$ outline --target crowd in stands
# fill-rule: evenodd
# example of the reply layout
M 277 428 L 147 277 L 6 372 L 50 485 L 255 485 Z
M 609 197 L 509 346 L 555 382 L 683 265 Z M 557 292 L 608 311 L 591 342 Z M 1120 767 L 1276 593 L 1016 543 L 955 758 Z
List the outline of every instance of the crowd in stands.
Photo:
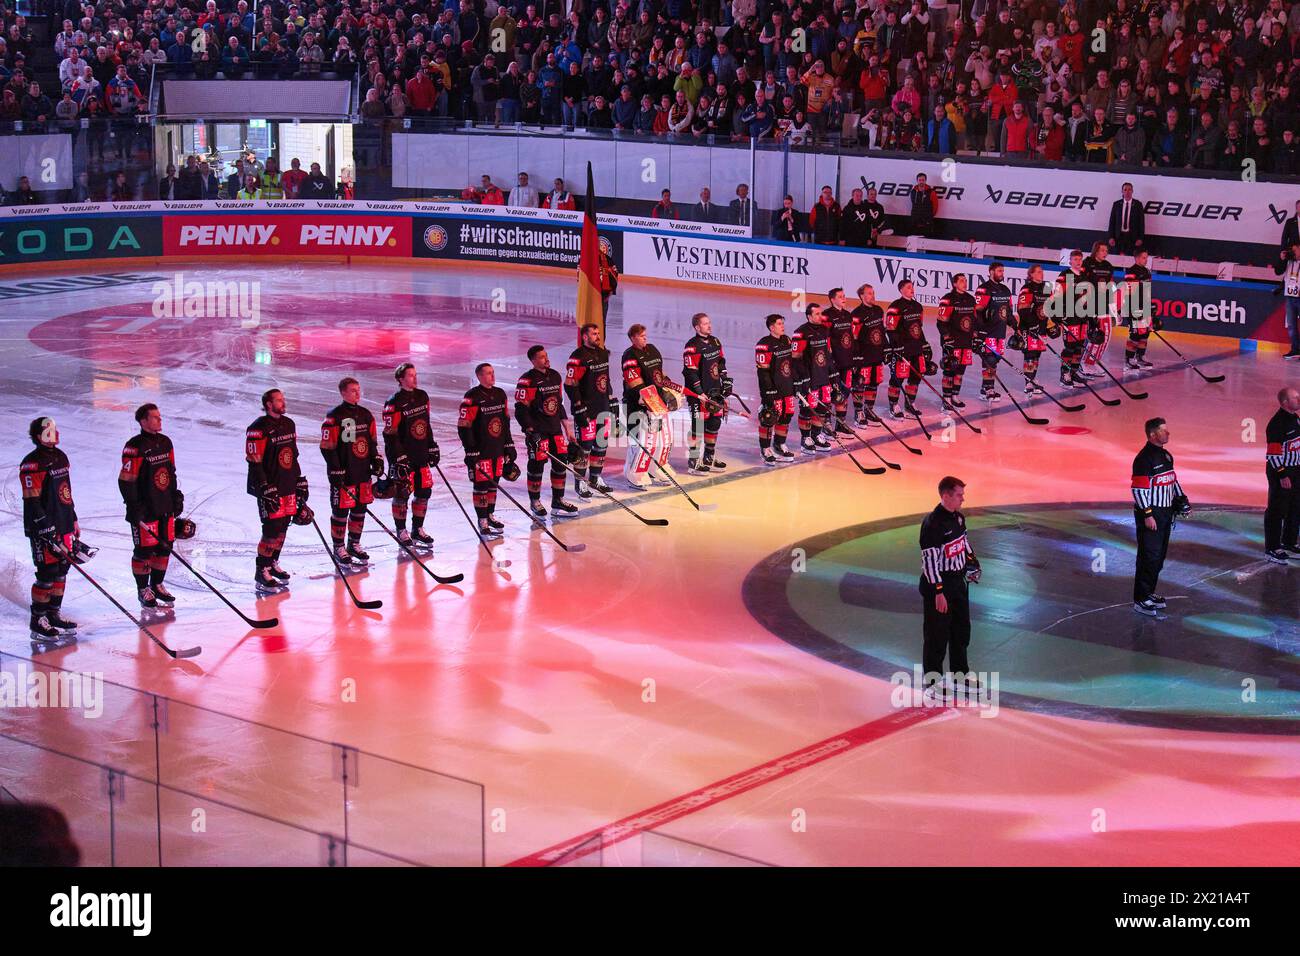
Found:
M 314 0 L 261 2 L 254 13 L 246 0 L 104 0 L 96 4 L 66 0 L 55 37 L 60 89 L 35 88 L 24 61 L 31 56 L 31 34 L 22 18 L 4 12 L 0 55 L 1 119 L 43 120 L 99 112 L 119 116 L 141 110 L 150 67 L 158 63 L 175 75 L 202 77 L 361 75 L 363 117 L 438 117 L 487 123 L 577 127 L 644 136 L 789 139 L 796 144 L 843 136 L 870 149 L 950 154 L 966 150 L 1053 161 L 1234 169 L 1250 158 L 1257 172 L 1300 172 L 1295 83 L 1300 82 L 1300 3 L 1269 0 L 966 0 L 957 5 L 928 0 L 547 0 L 502 5 L 496 0 Z

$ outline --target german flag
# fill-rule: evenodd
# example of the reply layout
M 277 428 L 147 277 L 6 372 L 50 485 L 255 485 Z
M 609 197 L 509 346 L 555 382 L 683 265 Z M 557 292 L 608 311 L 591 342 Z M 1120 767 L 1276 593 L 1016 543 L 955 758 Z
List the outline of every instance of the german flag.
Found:
M 578 271 L 578 286 L 576 319 L 579 331 L 578 338 L 581 345 L 581 328 L 587 324 L 595 324 L 600 327 L 603 338 L 605 328 L 601 294 L 601 256 L 596 214 L 592 168 L 589 161 L 587 165 L 587 182 Z

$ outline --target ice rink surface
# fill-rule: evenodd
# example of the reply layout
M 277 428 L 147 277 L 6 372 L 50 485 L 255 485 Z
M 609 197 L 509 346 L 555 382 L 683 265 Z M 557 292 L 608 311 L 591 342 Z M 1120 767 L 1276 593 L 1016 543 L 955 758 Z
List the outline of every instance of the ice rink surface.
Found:
M 100 763 L 143 764 L 141 703 L 158 694 L 177 701 L 164 735 L 183 788 L 319 829 L 332 769 L 328 741 L 484 784 L 483 798 L 425 785 L 419 773 L 363 776 L 351 799 L 381 821 L 366 838 L 378 850 L 430 862 L 476 862 L 480 808 L 485 862 L 766 862 L 774 864 L 1293 864 L 1300 862 L 1300 570 L 1262 561 L 1263 433 L 1278 387 L 1300 375 L 1275 352 L 1239 352 L 1231 340 L 1177 340 L 1182 351 L 1227 381 L 1209 386 L 1153 340 L 1154 371 L 1125 379 L 1151 397 L 1107 409 L 1082 390 L 1083 414 L 1033 402 L 1050 426 L 1029 426 L 1005 399 L 991 410 L 976 398 L 978 371 L 966 379 L 967 416 L 984 434 L 941 420 L 937 398 L 923 387 L 918 402 L 933 441 L 908 422 L 890 423 L 921 457 L 872 429 L 872 448 L 902 468 L 869 477 L 838 451 L 770 469 L 759 463 L 753 423 L 729 417 L 719 447 L 725 474 L 689 478 L 682 448 L 672 458 L 691 496 L 719 508 L 699 514 L 672 488 L 629 494 L 617 447 L 605 472 L 620 498 L 671 525 L 652 529 L 599 498 L 553 531 L 587 550 L 566 555 L 502 499 L 504 570 L 495 570 L 443 485 L 436 487 L 427 527 L 437 540 L 430 565 L 465 581 L 438 587 L 370 522 L 363 541 L 373 564 L 349 582 L 381 611 L 355 609 L 311 528 L 291 527 L 281 564 L 295 575 L 290 593 L 257 601 L 251 580 L 258 525 L 254 500 L 244 493 L 243 435 L 266 388 L 283 389 L 322 528 L 329 514 L 318 428 L 344 374 L 361 380 L 364 404 L 379 413 L 400 361 L 417 363 L 450 479 L 468 508 L 469 489 L 453 426 L 475 363 L 491 362 L 508 393 L 539 342 L 561 369 L 574 341 L 574 282 L 530 272 L 437 268 L 281 265 L 247 270 L 186 267 L 179 282 L 242 283 L 247 315 L 157 318 L 155 300 L 177 281 L 175 267 L 98 274 L 100 286 L 8 296 L 0 309 L 1 410 L 10 435 L 0 518 L 0 651 L 7 671 L 33 655 L 26 620 L 31 570 L 16 472 L 32 417 L 57 419 L 85 539 L 101 550 L 86 569 L 135 611 L 129 536 L 115 480 L 136 405 L 159 403 L 197 537 L 179 549 L 249 614 L 280 617 L 280 627 L 253 632 L 174 562 L 167 578 L 179 605 L 149 625 L 173 646 L 202 645 L 202 656 L 174 663 L 74 573 L 64 608 L 82 624 L 78 642 L 38 660 L 122 685 L 98 721 L 51 710 L 3 710 L 4 733 Z M 966 480 L 972 540 L 987 569 L 976 591 L 972 665 L 1000 675 L 998 711 L 900 709 L 889 679 L 920 657 L 917 526 L 945 473 Z M 676 378 L 692 312 L 709 312 L 742 396 L 757 398 L 752 353 L 766 313 L 790 309 L 788 299 L 625 282 L 610 311 L 612 367 L 633 321 L 645 324 Z M 1145 418 L 1167 417 L 1179 475 L 1196 511 L 1175 532 L 1164 580 L 1171 620 L 1151 623 L 1129 608 L 1134 551 L 1128 482 Z M 67 807 L 90 862 L 107 862 L 94 795 L 101 777 L 64 757 L 0 739 L 0 786 Z M 158 801 L 169 862 L 314 862 L 312 849 L 230 818 L 193 834 L 185 800 Z M 1057 393 L 1055 361 L 1048 355 L 1040 379 Z M 847 443 L 864 466 L 880 462 L 855 440 Z M 118 824 L 153 836 L 144 816 Z M 1108 364 L 1122 368 L 1122 343 L 1113 342 Z

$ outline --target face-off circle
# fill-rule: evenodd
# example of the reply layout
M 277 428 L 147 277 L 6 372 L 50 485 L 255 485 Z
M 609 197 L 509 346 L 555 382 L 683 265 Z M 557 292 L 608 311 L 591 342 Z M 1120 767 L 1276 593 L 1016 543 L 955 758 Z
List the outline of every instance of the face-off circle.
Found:
M 1160 587 L 1169 600 L 1169 620 L 1156 622 L 1131 610 L 1131 594 L 1135 555 L 1133 512 L 1127 503 L 1041 505 L 967 511 L 970 537 L 983 569 L 982 581 L 970 587 L 972 622 L 971 667 L 999 675 L 999 705 L 1058 716 L 1197 731 L 1300 735 L 1300 590 L 1271 568 L 1246 574 L 1241 542 L 1259 537 L 1259 509 L 1205 506 L 1175 528 Z M 745 606 L 769 631 L 793 645 L 839 665 L 885 680 L 918 664 L 923 644 L 917 535 L 921 514 L 841 528 L 794 544 L 806 553 L 806 570 L 793 570 L 790 547 L 777 551 L 752 569 L 742 586 Z

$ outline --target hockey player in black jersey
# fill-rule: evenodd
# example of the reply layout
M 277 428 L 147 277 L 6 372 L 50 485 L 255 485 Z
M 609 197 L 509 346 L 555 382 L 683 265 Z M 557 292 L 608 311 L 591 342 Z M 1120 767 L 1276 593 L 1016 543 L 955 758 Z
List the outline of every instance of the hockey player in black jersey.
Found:
M 1085 378 L 1099 379 L 1105 377 L 1099 366 L 1109 345 L 1114 323 L 1114 264 L 1108 260 L 1108 245 L 1106 241 L 1099 241 L 1093 244 L 1092 255 L 1084 259 L 1082 264 L 1083 274 L 1092 294 L 1092 309 L 1088 318 L 1087 345 L 1082 362 L 1081 373 Z
M 996 366 L 1004 353 L 1008 327 L 1012 317 L 1012 292 L 1005 282 L 1005 266 L 998 261 L 990 265 L 988 279 L 980 283 L 975 293 L 976 316 L 978 324 L 976 332 L 978 340 L 982 340 L 982 347 L 978 349 L 982 363 L 981 397 L 986 401 L 998 401 L 1001 397 L 995 386 Z
M 1134 256 L 1134 261 L 1126 271 L 1120 289 L 1120 316 L 1129 326 L 1128 336 L 1125 346 L 1125 367 L 1131 370 L 1139 371 L 1155 367 L 1146 358 L 1147 343 L 1152 331 L 1159 331 L 1162 327 L 1159 319 L 1153 315 L 1151 285 L 1152 274 L 1148 267 L 1149 255 L 1146 249 L 1139 249 Z
M 331 518 L 331 537 L 336 559 L 342 565 L 368 562 L 369 554 L 360 547 L 367 507 L 375 498 L 372 479 L 384 473 L 384 462 L 379 449 L 377 422 L 372 413 L 361 405 L 361 386 L 355 378 L 347 377 L 339 382 L 338 389 L 343 401 L 327 412 L 322 424 L 320 450 L 325 462 L 330 490 Z
M 474 369 L 478 384 L 465 393 L 459 409 L 457 430 L 465 455 L 464 460 L 473 489 L 473 502 L 478 520 L 478 531 L 484 537 L 500 537 L 504 525 L 494 515 L 499 480 L 515 481 L 521 475 L 517 462 L 517 450 L 511 435 L 508 395 L 495 384 L 495 369 L 488 363 L 481 363 Z
M 806 454 L 830 451 L 832 446 L 824 430 L 831 401 L 831 384 L 832 372 L 828 330 L 820 305 L 810 304 L 805 307 L 806 321 L 797 328 L 791 337 L 795 379 L 795 389 L 799 399 L 798 419 L 801 436 L 801 449 Z
M 535 345 L 529 348 L 527 355 L 532 367 L 518 378 L 515 395 L 515 416 L 524 434 L 528 457 L 526 466 L 528 495 L 532 512 L 539 517 L 546 517 L 547 511 L 540 498 L 543 475 L 548 464 L 550 468 L 551 490 L 551 513 L 558 517 L 573 517 L 579 510 L 564 498 L 567 474 L 566 465 L 570 458 L 570 446 L 574 439 L 573 430 L 563 405 L 563 379 L 557 371 L 551 368 L 545 346 Z
M 905 279 L 898 284 L 899 297 L 891 302 L 885 313 L 884 322 L 887 339 L 887 358 L 892 368 L 888 396 L 892 416 L 897 419 L 904 418 L 904 411 L 898 407 L 901 389 L 905 410 L 912 415 L 917 414 L 915 401 L 922 375 L 926 373 L 928 364 L 926 353 L 927 346 L 923 326 L 923 306 L 913 298 L 915 289 L 913 281 Z
M 760 453 L 765 464 L 771 466 L 780 461 L 793 461 L 795 456 L 786 445 L 789 424 L 795 412 L 796 398 L 791 339 L 785 335 L 784 317 L 778 313 L 768 314 L 765 320 L 768 333 L 757 342 L 755 349 L 755 360 L 761 404 L 758 434 Z
M 572 352 L 567 363 L 564 388 L 569 399 L 575 437 L 582 454 L 574 464 L 575 490 L 581 499 L 592 498 L 591 487 L 608 494 L 612 489 L 603 480 L 603 470 L 612 432 L 612 423 L 618 420 L 618 401 L 611 379 L 609 366 L 610 352 L 604 347 L 603 334 L 598 324 L 586 324 L 581 331 L 581 345 Z
M 295 424 L 286 414 L 286 402 L 280 389 L 270 389 L 261 398 L 264 413 L 247 428 L 245 439 L 245 452 L 248 465 L 247 493 L 257 498 L 262 528 L 256 557 L 254 584 L 260 592 L 273 593 L 286 589 L 291 575 L 277 564 L 290 522 L 308 525 L 314 517 L 307 504 L 309 491 L 308 482 L 300 467 Z
M 976 299 L 967 291 L 968 281 L 966 274 L 960 273 L 953 276 L 953 288 L 940 299 L 937 323 L 940 334 L 942 351 L 941 369 L 943 373 L 942 392 L 945 408 L 961 408 L 966 404 L 959 397 L 965 370 L 973 361 L 976 330 Z
M 1044 338 L 1048 333 L 1048 320 L 1044 312 L 1045 304 L 1052 294 L 1052 287 L 1045 282 L 1042 266 L 1036 263 L 1029 267 L 1026 280 L 1017 296 L 1017 307 L 1014 317 L 1014 333 L 1008 341 L 1009 347 L 1022 351 L 1024 357 L 1023 372 L 1026 380 L 1025 393 L 1032 396 L 1043 393 L 1043 388 L 1036 380 L 1040 358 L 1045 350 Z M 1059 324 L 1056 329 L 1059 336 Z
M 408 546 L 431 547 L 434 539 L 423 529 L 433 485 L 432 471 L 440 463 L 440 449 L 432 434 L 427 393 L 418 387 L 418 374 L 414 364 L 407 362 L 399 365 L 394 375 L 400 389 L 386 402 L 383 413 L 384 452 L 388 462 L 388 474 L 396 482 L 392 503 L 392 516 L 399 540 Z M 406 531 L 407 505 L 408 495 L 414 496 L 411 505 L 411 531 Z
M 683 348 L 683 382 L 688 390 L 687 401 L 691 414 L 691 429 L 688 439 L 688 469 L 693 475 L 725 470 L 726 463 L 716 458 L 715 451 L 721 425 L 725 416 L 726 398 L 732 394 L 733 384 L 727 372 L 725 353 L 721 341 L 712 334 L 711 319 L 706 313 L 697 313 L 691 320 L 695 333 Z M 703 396 L 709 400 L 707 404 L 694 395 Z
M 874 288 L 864 283 L 856 292 L 861 303 L 852 311 L 857 347 L 856 363 L 858 371 L 853 394 L 858 425 L 880 427 L 881 423 L 874 410 L 878 389 L 884 383 L 887 337 L 884 321 L 884 309 L 876 302 Z
M 36 580 L 31 587 L 30 628 L 32 641 L 55 642 L 72 637 L 78 627 L 75 622 L 63 616 L 61 612 L 70 560 L 80 536 L 80 530 L 71 488 L 69 459 L 58 446 L 59 434 L 53 418 L 40 417 L 30 423 L 29 436 L 36 448 L 23 458 L 18 472 L 22 491 L 24 533 L 30 542 Z
M 836 427 L 836 431 L 842 434 L 852 434 L 847 424 L 850 396 L 859 395 L 858 385 L 861 367 L 861 359 L 857 341 L 861 323 L 849 309 L 847 298 L 842 287 L 831 288 L 828 294 L 829 303 L 823 310 L 823 316 L 826 321 L 830 353 L 830 363 L 833 369 L 831 388 Z
M 174 451 L 171 440 L 162 433 L 162 417 L 156 404 L 148 403 L 139 407 L 134 414 L 141 431 L 128 440 L 122 452 L 118 482 L 133 540 L 132 569 L 141 606 L 147 608 L 174 606 L 175 596 L 166 588 L 164 581 L 174 540 L 192 536 L 193 524 L 180 518 L 184 507 L 184 497 L 178 486 Z

